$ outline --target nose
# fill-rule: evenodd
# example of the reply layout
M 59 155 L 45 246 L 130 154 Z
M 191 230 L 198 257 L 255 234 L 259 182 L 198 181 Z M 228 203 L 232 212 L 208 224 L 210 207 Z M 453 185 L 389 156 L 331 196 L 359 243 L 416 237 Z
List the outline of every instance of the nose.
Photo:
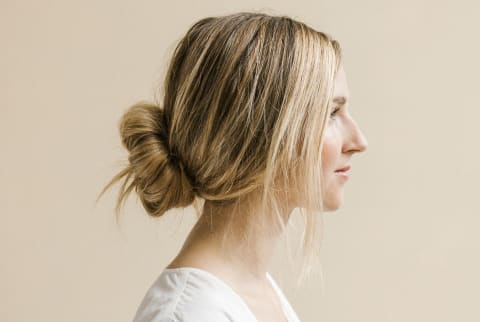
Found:
M 351 128 L 350 135 L 345 142 L 345 152 L 364 152 L 368 147 L 368 143 L 366 138 L 353 118 L 351 120 Z

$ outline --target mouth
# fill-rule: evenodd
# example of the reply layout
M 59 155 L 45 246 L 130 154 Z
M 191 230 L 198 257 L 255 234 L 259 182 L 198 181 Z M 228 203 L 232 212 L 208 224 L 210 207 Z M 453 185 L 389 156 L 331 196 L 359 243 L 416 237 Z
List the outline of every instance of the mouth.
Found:
M 335 171 L 335 174 L 339 176 L 341 178 L 345 180 L 348 180 L 350 175 L 348 171 L 349 171 L 351 167 L 349 166 L 345 166 L 347 167 L 344 167 Z
M 344 173 L 350 170 L 351 166 L 347 165 L 349 166 L 346 166 L 342 168 L 335 170 L 335 172 L 339 172 Z

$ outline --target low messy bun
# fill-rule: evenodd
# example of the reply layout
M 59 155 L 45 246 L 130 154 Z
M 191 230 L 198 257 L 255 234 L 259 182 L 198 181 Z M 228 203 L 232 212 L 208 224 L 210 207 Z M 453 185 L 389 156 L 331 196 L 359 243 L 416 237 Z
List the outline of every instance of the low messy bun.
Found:
M 156 217 L 160 216 L 172 208 L 189 206 L 194 200 L 195 191 L 178 156 L 171 153 L 168 146 L 168 131 L 163 110 L 159 106 L 146 102 L 139 102 L 129 108 L 121 118 L 119 127 L 122 143 L 129 153 L 127 167 L 111 180 L 110 185 L 124 177 L 126 177 L 118 198 L 117 209 L 127 196 L 134 188 L 148 214 Z M 131 182 L 127 188 L 127 181 Z

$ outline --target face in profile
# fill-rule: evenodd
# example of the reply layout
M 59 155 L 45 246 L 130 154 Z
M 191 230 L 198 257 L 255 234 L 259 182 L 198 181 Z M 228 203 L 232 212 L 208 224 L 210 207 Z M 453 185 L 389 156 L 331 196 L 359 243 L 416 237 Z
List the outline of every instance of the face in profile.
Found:
M 322 187 L 324 199 L 324 207 L 326 211 L 332 211 L 338 209 L 343 202 L 344 186 L 348 181 L 354 170 L 351 160 L 353 154 L 365 151 L 367 147 L 367 141 L 356 122 L 350 114 L 349 109 L 349 90 L 343 65 L 340 65 L 335 81 L 335 85 L 333 98 L 331 102 L 331 112 L 326 126 L 323 146 L 322 151 L 322 172 L 323 178 L 322 183 Z

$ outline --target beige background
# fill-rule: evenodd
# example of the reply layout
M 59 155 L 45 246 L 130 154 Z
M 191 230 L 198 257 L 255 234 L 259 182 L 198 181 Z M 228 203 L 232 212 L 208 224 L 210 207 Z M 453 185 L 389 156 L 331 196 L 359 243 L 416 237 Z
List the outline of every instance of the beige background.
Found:
M 352 97 L 351 110 L 369 141 L 368 153 L 353 158 L 353 174 L 345 189 L 345 207 L 327 215 L 322 258 L 323 285 L 318 277 L 294 294 L 281 261 L 273 272 L 302 321 L 353 322 L 480 321 L 480 278 L 479 133 L 479 8 L 477 1 L 338 1 L 249 1 L 237 2 L 215 1 L 2 1 L 0 10 L 1 56 L 1 130 L 0 320 L 10 322 L 44 321 L 49 322 L 130 321 L 144 293 L 181 244 L 193 220 L 191 213 L 172 213 L 157 221 L 147 218 L 139 202 L 132 198 L 127 204 L 120 229 L 114 224 L 113 207 L 117 189 L 109 193 L 96 207 L 94 201 L 102 186 L 119 168 L 118 164 L 125 156 L 117 132 L 117 122 L 125 107 L 138 100 L 151 98 L 175 44 L 193 22 L 205 16 L 230 13 L 241 10 L 260 10 L 275 14 L 287 14 L 335 36 L 343 44 L 346 69 Z

